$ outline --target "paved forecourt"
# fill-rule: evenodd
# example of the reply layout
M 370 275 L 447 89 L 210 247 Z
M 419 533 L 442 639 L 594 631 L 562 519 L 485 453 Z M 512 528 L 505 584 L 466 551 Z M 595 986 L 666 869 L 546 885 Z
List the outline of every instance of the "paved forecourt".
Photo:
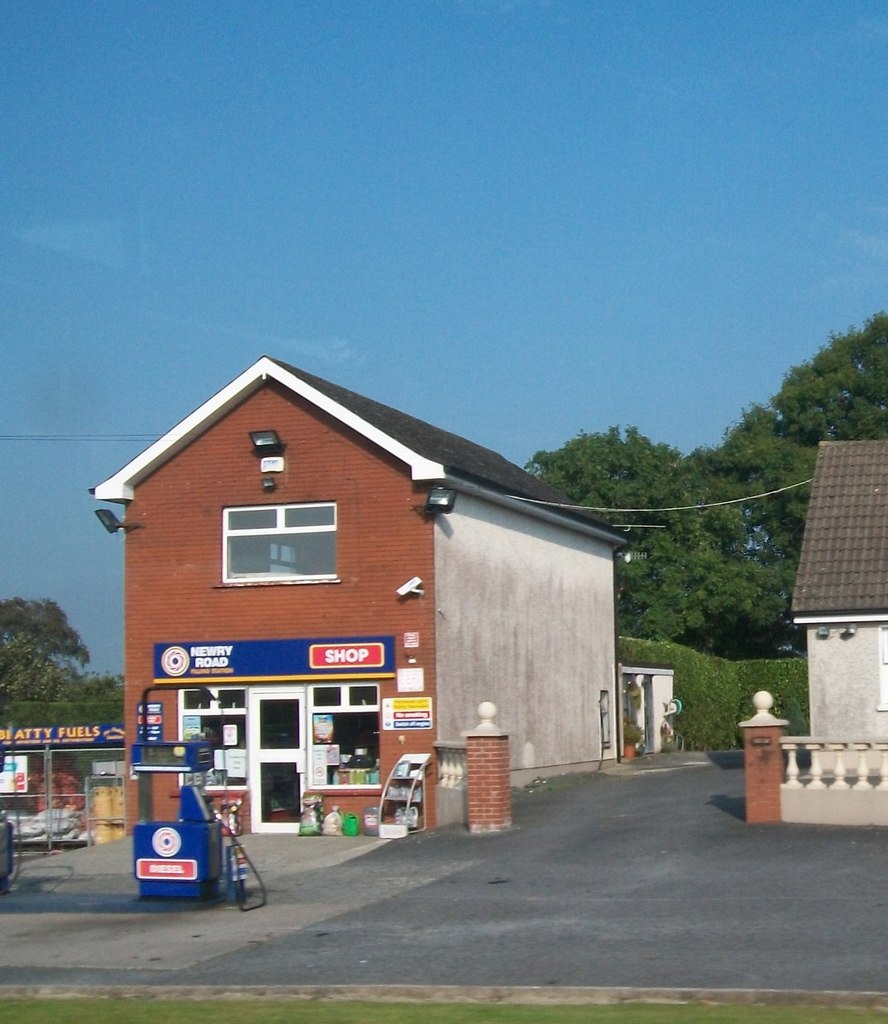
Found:
M 543 780 L 515 794 L 513 829 L 479 837 L 454 827 L 387 842 L 373 838 L 248 836 L 245 844 L 267 887 L 268 905 L 245 914 L 233 906 L 138 899 L 129 840 L 46 858 L 26 858 L 11 893 L 0 900 L 5 940 L 0 950 L 0 984 L 13 991 L 83 991 L 91 987 L 224 993 L 232 991 L 287 995 L 360 993 L 496 999 L 623 999 L 628 993 L 687 998 L 691 992 L 741 999 L 827 999 L 858 1005 L 882 1005 L 887 986 L 881 951 L 888 929 L 878 882 L 888 843 L 885 830 L 747 825 L 743 819 L 743 771 L 739 755 L 649 757 L 611 771 Z

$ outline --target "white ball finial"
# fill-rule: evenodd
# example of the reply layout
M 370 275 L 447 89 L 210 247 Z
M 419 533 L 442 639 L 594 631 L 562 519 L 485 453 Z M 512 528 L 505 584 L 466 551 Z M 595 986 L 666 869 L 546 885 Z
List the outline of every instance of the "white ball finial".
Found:
M 484 701 L 479 704 L 477 711 L 480 719 L 484 722 L 492 722 L 496 715 L 497 711 L 496 705 L 491 701 Z
M 752 701 L 757 715 L 765 715 L 769 714 L 774 704 L 774 698 L 768 691 L 760 690 L 753 695 Z
M 503 734 L 494 721 L 497 711 L 496 705 L 490 701 L 483 701 L 478 706 L 477 710 L 480 720 L 475 729 L 470 731 L 467 735 L 480 736 L 498 736 Z

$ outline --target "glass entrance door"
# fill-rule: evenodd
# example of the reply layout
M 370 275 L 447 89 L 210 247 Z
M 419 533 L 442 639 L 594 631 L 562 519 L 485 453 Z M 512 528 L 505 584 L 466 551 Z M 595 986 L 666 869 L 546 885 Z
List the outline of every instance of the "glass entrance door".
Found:
M 302 779 L 305 772 L 304 688 L 265 688 L 253 687 L 250 694 L 249 703 L 251 804 L 251 827 L 254 832 L 298 832 L 301 810 Z

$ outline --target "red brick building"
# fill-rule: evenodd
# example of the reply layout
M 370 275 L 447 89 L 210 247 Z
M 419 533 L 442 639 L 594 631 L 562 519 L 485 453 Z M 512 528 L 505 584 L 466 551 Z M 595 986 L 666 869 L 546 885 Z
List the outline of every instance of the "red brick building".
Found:
M 126 733 L 135 739 L 139 703 L 148 698 L 148 736 L 169 739 L 207 736 L 218 751 L 213 783 L 247 793 L 253 831 L 297 831 L 303 793 L 321 792 L 326 803 L 357 812 L 375 803 L 394 763 L 405 753 L 430 754 L 423 812 L 425 825 L 435 825 L 436 742 L 457 740 L 474 725 L 479 701 L 495 701 L 499 725 L 509 733 L 513 778 L 592 765 L 613 756 L 615 693 L 613 553 L 623 540 L 608 524 L 582 511 L 565 508 L 563 496 L 488 449 L 265 356 L 93 491 L 97 499 L 124 505 Z M 169 818 L 171 785 L 155 787 L 155 815 Z M 442 487 L 456 503 L 448 512 L 430 502 L 430 490 Z

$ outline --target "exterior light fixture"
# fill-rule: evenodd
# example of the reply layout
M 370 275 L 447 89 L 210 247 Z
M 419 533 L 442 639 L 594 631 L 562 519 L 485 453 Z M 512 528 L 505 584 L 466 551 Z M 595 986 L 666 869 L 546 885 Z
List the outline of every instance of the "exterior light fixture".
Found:
M 121 531 L 125 532 L 140 527 L 141 523 L 126 524 L 119 519 L 112 510 L 103 508 L 95 510 L 95 514 L 101 523 L 105 530 L 112 534 Z
M 250 431 L 249 434 L 255 454 L 259 456 L 263 456 L 282 453 L 285 447 L 278 434 L 275 430 L 269 429 L 265 430 Z
M 849 623 L 842 628 L 841 635 L 844 638 L 850 638 L 856 635 L 858 628 L 857 623 Z
M 275 491 L 277 486 L 276 480 L 271 476 L 266 476 L 262 478 L 262 487 L 263 491 L 269 493 Z
M 822 625 L 817 628 L 816 633 L 816 637 L 822 640 L 829 639 L 831 631 L 829 626 Z
M 448 514 L 454 509 L 457 493 L 455 489 L 439 486 L 435 486 L 430 489 L 425 506 L 425 511 L 430 514 L 434 515 L 440 513 Z

